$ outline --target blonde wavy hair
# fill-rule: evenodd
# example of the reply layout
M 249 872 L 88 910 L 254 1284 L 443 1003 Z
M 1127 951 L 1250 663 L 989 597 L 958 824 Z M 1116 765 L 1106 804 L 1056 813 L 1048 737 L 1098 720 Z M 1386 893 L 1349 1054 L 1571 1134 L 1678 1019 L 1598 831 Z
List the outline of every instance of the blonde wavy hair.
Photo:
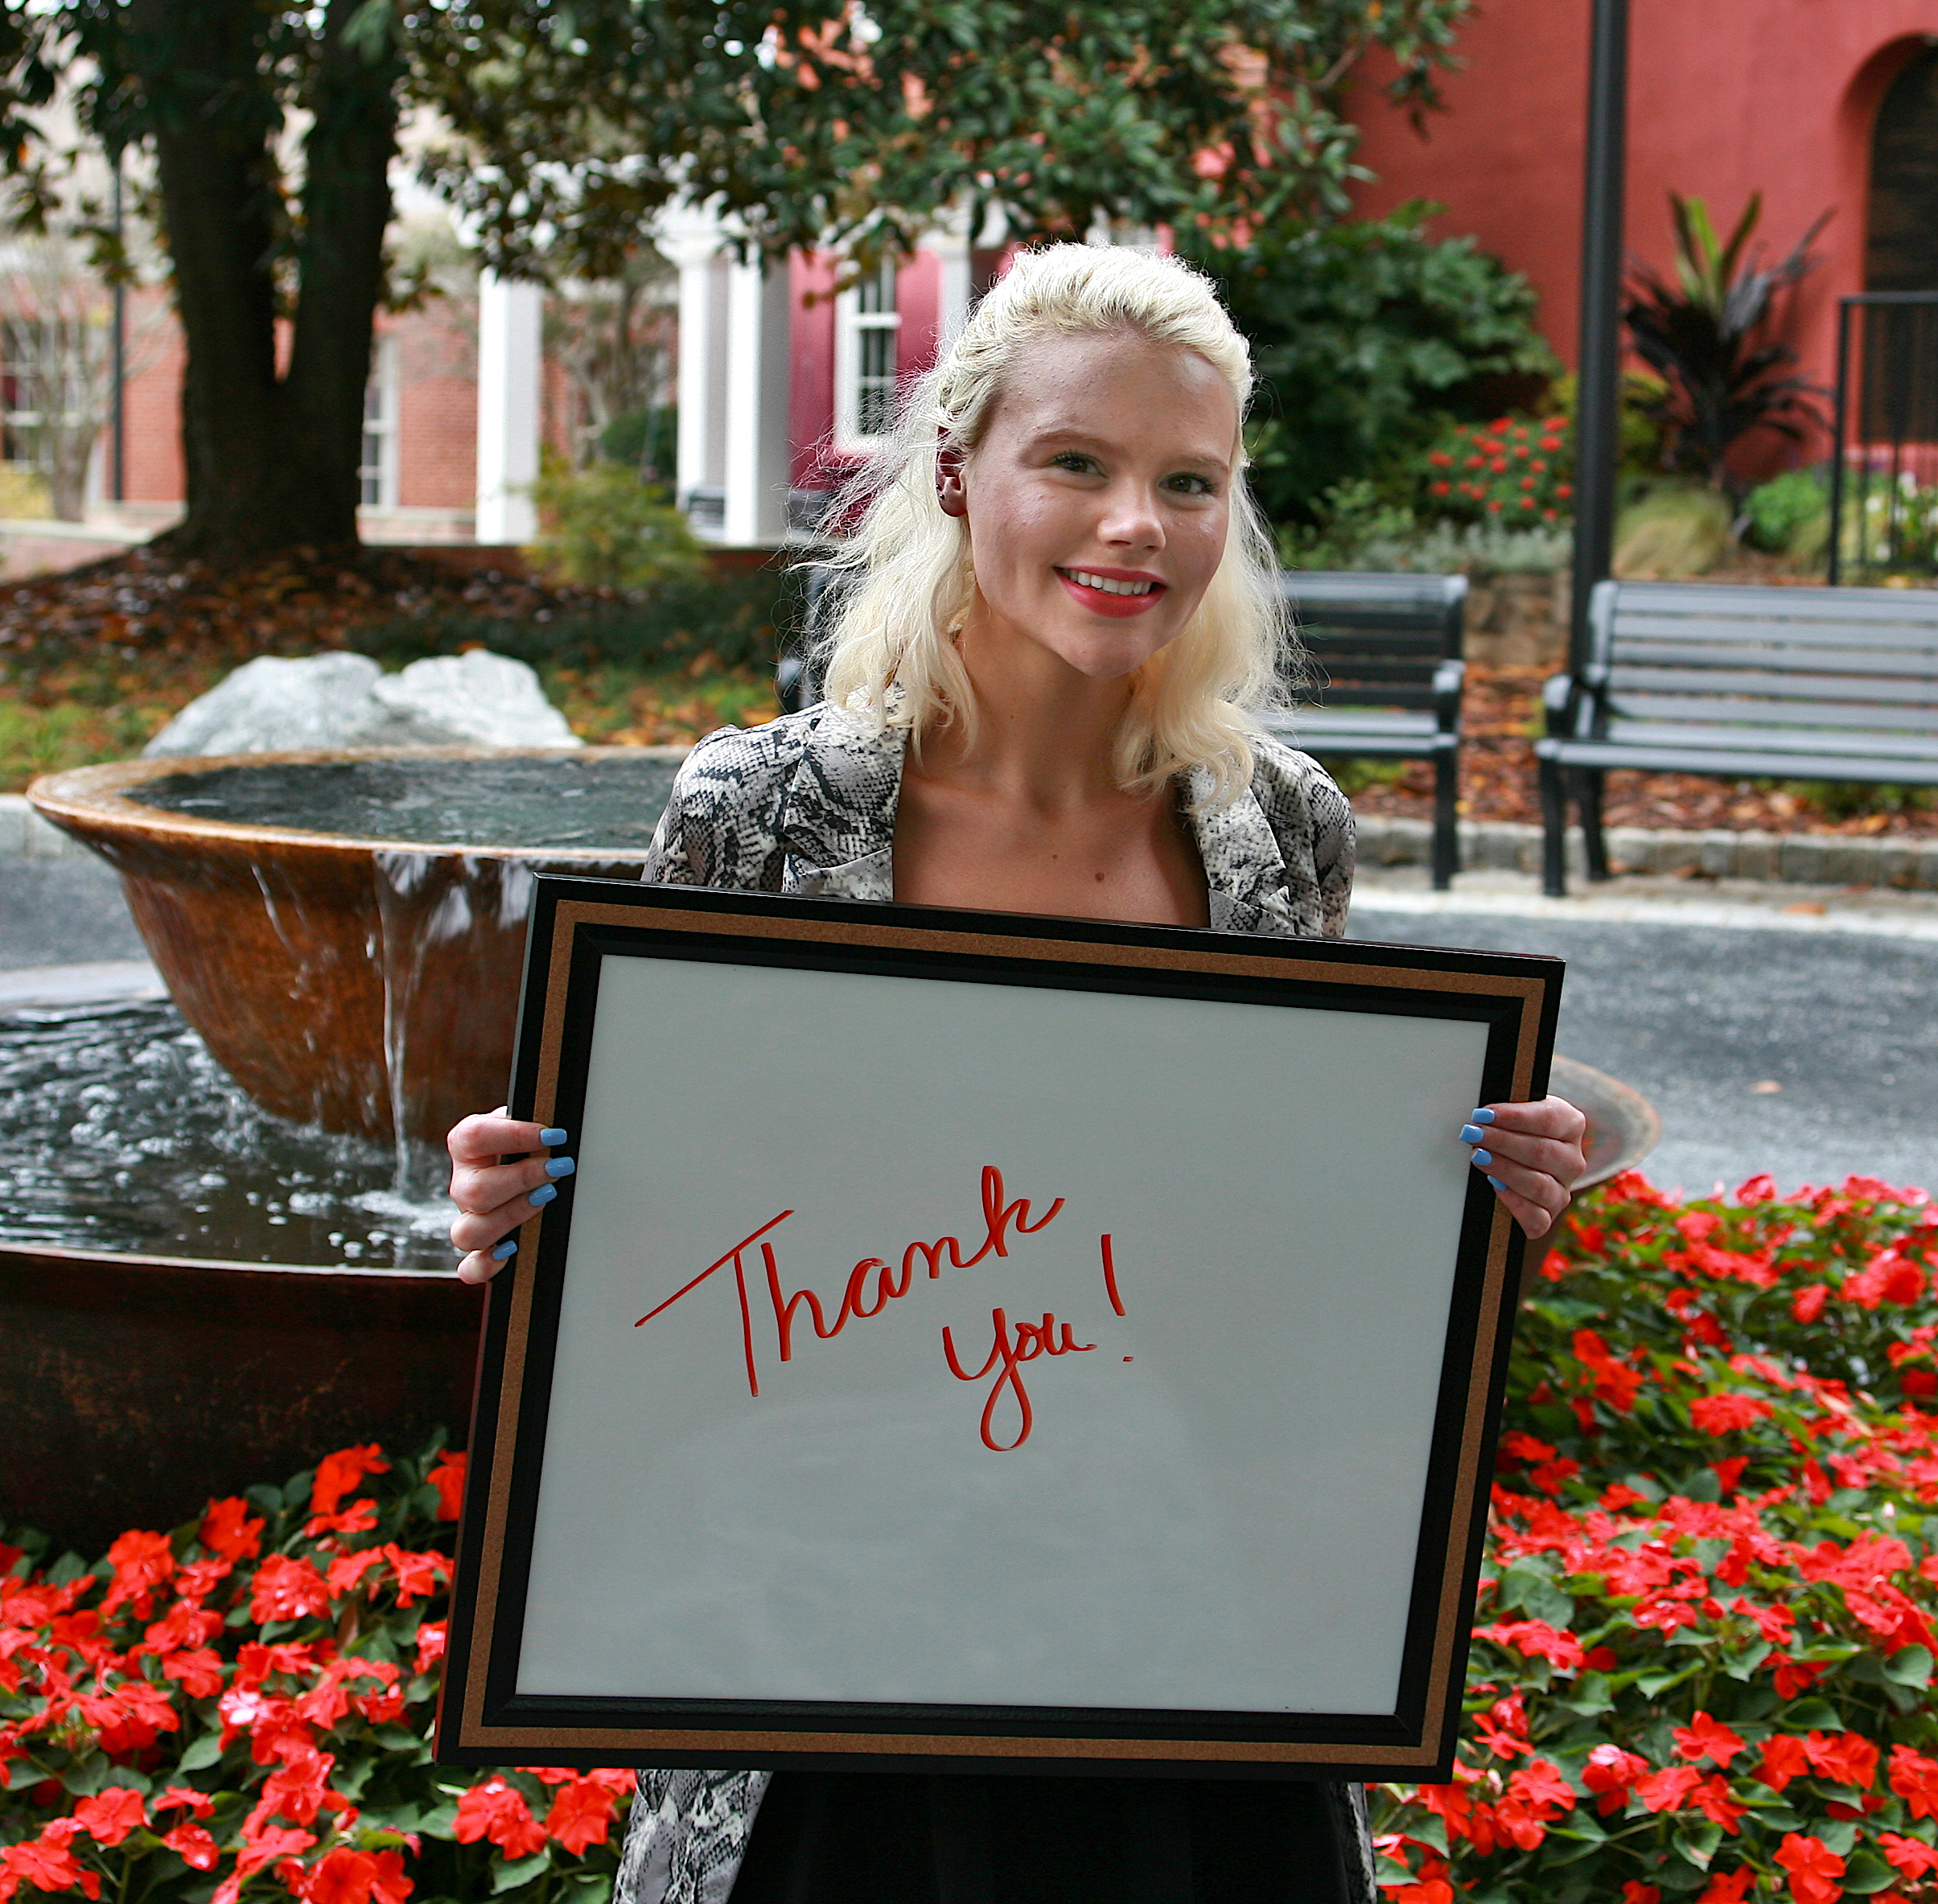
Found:
M 944 512 L 936 496 L 939 456 L 954 450 L 972 469 L 1014 362 L 1034 343 L 1049 336 L 1129 332 L 1198 353 L 1224 377 L 1242 417 L 1253 384 L 1248 347 L 1204 277 L 1179 260 L 1130 249 L 1064 244 L 1026 253 L 982 301 L 941 361 L 916 383 L 884 448 L 837 502 L 837 520 L 856 520 L 855 530 L 829 558 L 839 606 L 817 648 L 829 701 L 911 731 L 916 743 L 956 723 L 973 743 L 977 717 L 974 694 L 954 639 L 975 599 L 968 522 Z M 1255 709 L 1281 702 L 1298 656 L 1269 533 L 1242 477 L 1243 449 L 1231 491 L 1226 552 L 1195 614 L 1180 634 L 1131 674 L 1131 697 L 1114 741 L 1113 771 L 1126 790 L 1153 793 L 1186 769 L 1205 767 L 1216 777 L 1215 804 L 1237 797 L 1251 779 Z

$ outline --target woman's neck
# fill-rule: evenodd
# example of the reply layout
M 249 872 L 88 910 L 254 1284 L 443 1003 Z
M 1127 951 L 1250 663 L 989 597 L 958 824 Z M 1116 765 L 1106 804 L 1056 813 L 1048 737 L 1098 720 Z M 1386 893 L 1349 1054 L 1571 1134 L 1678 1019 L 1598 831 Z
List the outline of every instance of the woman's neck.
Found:
M 1047 813 L 1117 792 L 1112 746 L 1132 691 L 1128 679 L 1099 681 L 1084 675 L 1042 646 L 983 612 L 973 613 L 958 639 L 958 649 L 977 700 L 974 744 L 967 746 L 961 727 L 947 728 L 924 748 L 929 766 Z

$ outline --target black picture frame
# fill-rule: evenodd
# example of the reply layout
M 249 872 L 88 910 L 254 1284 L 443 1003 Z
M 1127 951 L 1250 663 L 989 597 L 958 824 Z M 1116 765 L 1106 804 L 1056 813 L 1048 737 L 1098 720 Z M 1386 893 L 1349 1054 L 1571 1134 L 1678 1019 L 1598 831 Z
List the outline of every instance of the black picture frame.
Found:
M 648 1766 L 1441 1781 L 1450 1778 L 1498 1423 L 1522 1263 L 1522 1237 L 1478 1170 L 1466 1191 L 1397 1700 L 1392 1713 L 1375 1715 L 595 1696 L 519 1691 L 520 1657 L 558 1328 L 570 1246 L 573 1184 L 522 1228 L 515 1264 L 492 1284 L 481 1347 L 436 1749 L 439 1762 L 459 1765 Z M 1487 1026 L 1476 1102 L 1523 1100 L 1545 1095 L 1563 969 L 1553 958 L 965 912 L 541 876 L 535 885 L 510 1114 L 581 1132 L 601 975 L 610 959 L 640 957 L 822 968 L 1032 987 L 1317 1005 L 1327 1010 L 1467 1018 Z

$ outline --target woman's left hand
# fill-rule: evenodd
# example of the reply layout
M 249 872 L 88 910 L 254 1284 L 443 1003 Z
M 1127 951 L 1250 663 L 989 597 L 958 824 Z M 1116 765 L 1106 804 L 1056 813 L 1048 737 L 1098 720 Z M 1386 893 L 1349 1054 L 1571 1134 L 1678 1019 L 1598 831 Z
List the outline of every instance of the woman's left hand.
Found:
M 1461 1140 L 1474 1145 L 1473 1163 L 1486 1172 L 1500 1199 L 1532 1240 L 1545 1237 L 1570 1203 L 1573 1185 L 1585 1171 L 1586 1119 L 1579 1109 L 1559 1097 L 1551 1096 L 1537 1102 L 1495 1104 L 1478 1108 L 1460 1133 Z

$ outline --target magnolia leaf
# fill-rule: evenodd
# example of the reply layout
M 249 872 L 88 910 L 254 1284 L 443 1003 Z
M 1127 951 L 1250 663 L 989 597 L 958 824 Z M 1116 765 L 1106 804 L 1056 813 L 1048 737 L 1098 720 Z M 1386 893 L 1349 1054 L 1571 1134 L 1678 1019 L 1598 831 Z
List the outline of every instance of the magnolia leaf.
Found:
M 1901 1685 L 1920 1688 L 1931 1684 L 1935 1663 L 1931 1650 L 1919 1643 L 1907 1646 L 1892 1655 L 1883 1668 L 1887 1677 Z
M 1870 1894 L 1889 1889 L 1897 1881 L 1896 1874 L 1884 1861 L 1867 1848 L 1860 1848 L 1850 1858 L 1841 1881 L 1845 1891 L 1862 1894 Z

